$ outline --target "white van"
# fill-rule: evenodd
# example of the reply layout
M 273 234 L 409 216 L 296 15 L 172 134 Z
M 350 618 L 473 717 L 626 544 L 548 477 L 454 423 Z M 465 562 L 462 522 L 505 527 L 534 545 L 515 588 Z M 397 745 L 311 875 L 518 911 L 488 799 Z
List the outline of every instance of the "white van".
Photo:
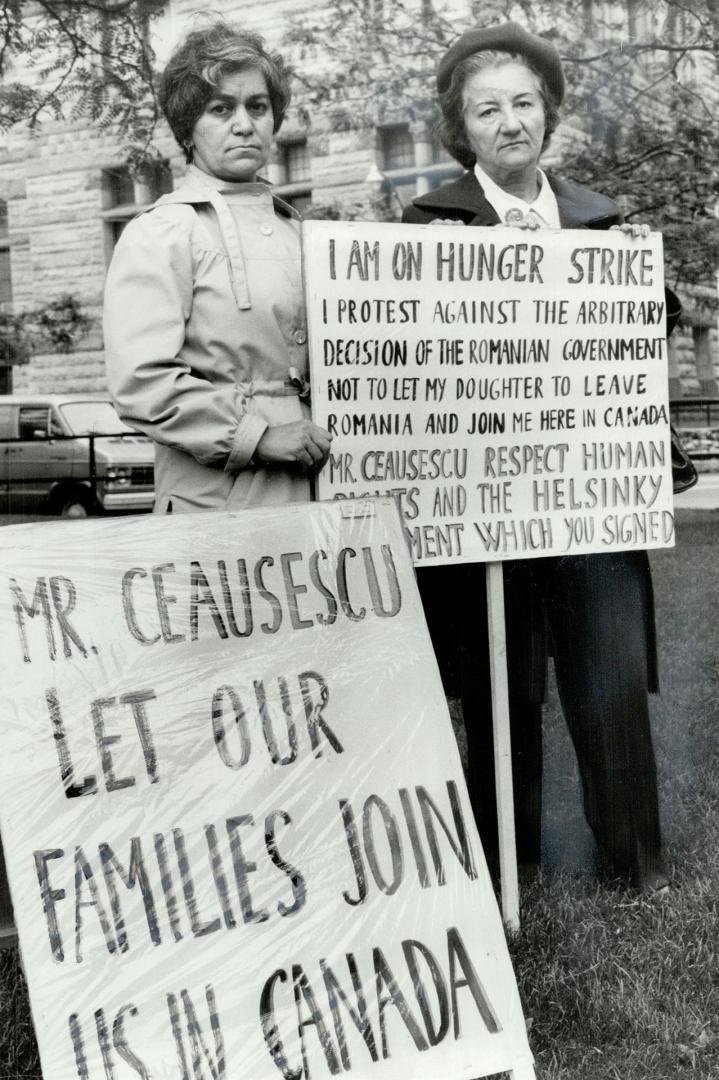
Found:
M 83 517 L 103 511 L 142 511 L 151 509 L 154 501 L 154 453 L 151 441 L 128 427 L 120 420 L 106 394 L 77 393 L 73 394 L 24 394 L 0 395 L 0 513 L 51 513 L 67 517 Z

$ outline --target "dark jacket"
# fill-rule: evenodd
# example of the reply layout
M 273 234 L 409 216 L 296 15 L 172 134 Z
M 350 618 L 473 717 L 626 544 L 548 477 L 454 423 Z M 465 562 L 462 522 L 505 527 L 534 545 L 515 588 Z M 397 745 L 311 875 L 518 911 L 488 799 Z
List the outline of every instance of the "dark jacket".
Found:
M 403 212 L 402 222 L 413 224 L 427 224 L 438 219 L 455 220 L 471 226 L 493 226 L 501 223 L 498 215 L 486 198 L 474 172 L 466 172 L 461 178 L 415 199 Z M 614 201 L 577 183 L 548 175 L 548 180 L 557 200 L 562 228 L 607 229 L 622 222 L 621 210 Z M 658 681 L 653 593 L 648 557 L 645 552 L 628 552 L 623 560 L 634 566 L 641 579 L 646 600 L 643 615 L 646 628 L 648 681 L 651 690 L 658 690 Z M 528 697 L 541 697 L 544 689 L 546 636 L 543 628 L 536 623 L 531 642 L 525 644 L 525 660 L 514 673 Z M 508 637 L 511 636 L 512 608 L 518 608 L 518 620 L 526 626 L 528 614 L 520 596 L 510 595 L 524 590 L 521 566 L 517 564 L 517 573 L 512 575 L 511 564 L 505 564 L 505 588 L 514 575 L 519 587 L 511 590 L 507 598 Z M 681 308 L 674 294 L 667 290 L 667 315 L 670 329 L 678 317 Z M 627 611 L 626 618 L 632 618 L 632 611 Z M 613 556 L 622 559 L 622 553 Z
M 462 221 L 467 225 L 488 226 L 500 224 L 500 219 L 486 198 L 478 181 L 473 172 L 466 172 L 461 178 L 415 199 L 412 205 L 405 208 L 402 220 L 407 223 L 424 224 L 439 218 Z M 606 229 L 621 222 L 622 218 L 618 205 L 607 197 L 571 181 L 561 180 L 548 174 L 548 180 L 557 200 L 562 228 L 585 228 Z

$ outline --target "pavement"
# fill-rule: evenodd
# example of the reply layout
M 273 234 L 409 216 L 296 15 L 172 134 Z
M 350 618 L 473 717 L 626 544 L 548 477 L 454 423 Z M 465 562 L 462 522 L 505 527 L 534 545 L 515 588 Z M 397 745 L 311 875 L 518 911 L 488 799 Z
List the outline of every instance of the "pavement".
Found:
M 706 510 L 719 509 L 719 472 L 705 472 L 699 474 L 699 479 L 697 484 L 687 491 L 675 496 L 675 509 L 679 510 L 686 509 L 697 509 Z

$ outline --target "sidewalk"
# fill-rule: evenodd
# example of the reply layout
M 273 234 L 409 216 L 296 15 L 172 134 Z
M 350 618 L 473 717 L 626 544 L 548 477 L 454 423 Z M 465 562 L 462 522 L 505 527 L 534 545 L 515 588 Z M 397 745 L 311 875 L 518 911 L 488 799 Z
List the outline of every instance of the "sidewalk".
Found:
M 705 472 L 699 474 L 698 483 L 692 488 L 685 492 L 675 496 L 675 510 L 687 509 L 698 510 L 711 510 L 719 508 L 719 472 Z

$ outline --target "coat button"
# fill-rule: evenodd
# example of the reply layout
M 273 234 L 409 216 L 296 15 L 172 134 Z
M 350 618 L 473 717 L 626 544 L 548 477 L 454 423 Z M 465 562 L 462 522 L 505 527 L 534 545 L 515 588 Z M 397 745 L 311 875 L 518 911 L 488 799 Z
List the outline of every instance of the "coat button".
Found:
M 294 333 L 294 340 L 298 345 L 302 345 L 306 343 L 307 337 L 306 331 L 302 329 L 297 329 Z
M 273 226 L 264 222 L 260 227 L 260 230 L 263 235 L 268 236 L 272 235 L 273 231 Z

